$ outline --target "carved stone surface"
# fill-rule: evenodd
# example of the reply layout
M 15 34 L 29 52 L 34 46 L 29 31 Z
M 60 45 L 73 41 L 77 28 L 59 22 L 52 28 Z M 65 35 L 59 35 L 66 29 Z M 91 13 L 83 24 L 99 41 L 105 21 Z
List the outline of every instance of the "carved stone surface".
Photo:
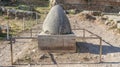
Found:
M 64 12 L 64 11 L 60 5 L 57 5 L 53 7 L 50 11 L 45 20 L 43 24 L 43 29 L 42 33 L 45 34 L 56 35 L 60 34 L 58 35 L 67 34 L 71 34 L 71 27 L 68 19 L 65 13 Z

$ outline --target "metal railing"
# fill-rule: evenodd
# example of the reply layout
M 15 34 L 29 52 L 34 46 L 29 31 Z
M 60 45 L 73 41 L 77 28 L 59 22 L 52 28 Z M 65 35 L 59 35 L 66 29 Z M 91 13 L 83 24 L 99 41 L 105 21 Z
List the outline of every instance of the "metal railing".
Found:
M 86 39 L 99 39 L 100 41 L 99 42 L 99 46 L 100 50 L 99 55 L 100 57 L 99 62 L 102 62 L 102 58 L 101 60 L 102 56 L 102 38 L 99 36 L 85 29 L 83 29 L 77 28 L 79 29 L 74 29 L 72 30 L 77 30 L 78 31 L 82 30 L 83 34 L 82 37 L 76 37 L 76 39 L 83 39 L 84 42 Z M 34 38 L 33 33 L 37 33 L 36 32 L 32 32 L 32 30 L 38 30 L 36 29 L 31 29 L 30 32 L 27 32 L 31 34 L 30 37 L 11 37 L 10 40 L 10 44 L 11 58 L 11 64 L 13 65 L 14 64 L 13 61 L 14 57 L 13 56 L 13 41 L 14 43 L 16 39 L 37 39 L 37 37 L 35 37 Z M 87 32 L 95 36 L 97 37 L 88 37 L 86 36 L 86 32 Z
M 83 41 L 83 42 L 87 39 L 99 39 L 99 49 L 100 47 L 99 54 L 100 58 L 99 62 L 102 62 L 102 40 L 103 42 L 102 37 L 99 36 L 86 29 L 77 28 L 79 29 L 74 29 L 72 30 L 77 30 L 78 31 L 82 30 L 83 34 L 82 37 L 80 36 L 76 38 L 84 40 Z M 90 37 L 86 36 L 86 32 L 90 33 L 92 35 L 97 37 Z

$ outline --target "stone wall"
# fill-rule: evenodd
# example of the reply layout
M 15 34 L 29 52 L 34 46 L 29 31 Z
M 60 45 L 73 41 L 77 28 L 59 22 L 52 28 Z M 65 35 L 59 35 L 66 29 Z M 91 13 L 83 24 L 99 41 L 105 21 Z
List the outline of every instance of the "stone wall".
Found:
M 63 3 L 72 4 L 94 4 L 103 5 L 107 5 L 120 6 L 120 0 L 63 0 L 65 2 Z M 61 1 L 62 1 L 62 0 L 61 0 Z
M 41 6 L 45 6 L 49 4 L 49 1 L 43 0 L 19 0 L 20 3 L 22 3 L 30 5 L 34 5 Z
M 5 15 L 9 17 L 7 18 L 14 19 L 24 19 L 22 18 L 29 19 L 34 19 L 40 18 L 40 16 L 37 12 L 31 11 L 26 11 L 15 9 L 9 9 L 4 7 L 0 7 L 0 15 Z M 37 15 L 37 18 L 36 17 Z
M 84 4 L 87 3 L 83 0 L 64 0 L 65 3 L 72 4 Z
M 120 7 L 120 0 L 60 0 L 63 1 L 58 3 L 58 4 L 62 4 L 65 9 L 72 9 L 85 10 L 93 10 L 98 11 L 111 12 L 115 12 L 116 13 L 117 11 L 117 14 L 120 10 L 119 5 Z M 65 3 L 62 3 L 63 2 Z

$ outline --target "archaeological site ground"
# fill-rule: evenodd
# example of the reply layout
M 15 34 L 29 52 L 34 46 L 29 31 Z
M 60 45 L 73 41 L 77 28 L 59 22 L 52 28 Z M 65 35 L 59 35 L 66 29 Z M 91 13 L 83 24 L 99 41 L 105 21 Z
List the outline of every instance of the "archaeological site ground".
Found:
M 0 0 L 0 67 L 120 67 L 120 0 Z

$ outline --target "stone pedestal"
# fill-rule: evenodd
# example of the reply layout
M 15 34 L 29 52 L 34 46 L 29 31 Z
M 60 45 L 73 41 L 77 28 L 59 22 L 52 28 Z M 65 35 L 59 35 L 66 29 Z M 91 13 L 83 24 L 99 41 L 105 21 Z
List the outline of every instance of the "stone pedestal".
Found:
M 38 35 L 38 46 L 39 50 L 44 50 L 50 52 L 76 52 L 76 44 L 75 35 L 73 34 L 69 34 L 71 35 Z

